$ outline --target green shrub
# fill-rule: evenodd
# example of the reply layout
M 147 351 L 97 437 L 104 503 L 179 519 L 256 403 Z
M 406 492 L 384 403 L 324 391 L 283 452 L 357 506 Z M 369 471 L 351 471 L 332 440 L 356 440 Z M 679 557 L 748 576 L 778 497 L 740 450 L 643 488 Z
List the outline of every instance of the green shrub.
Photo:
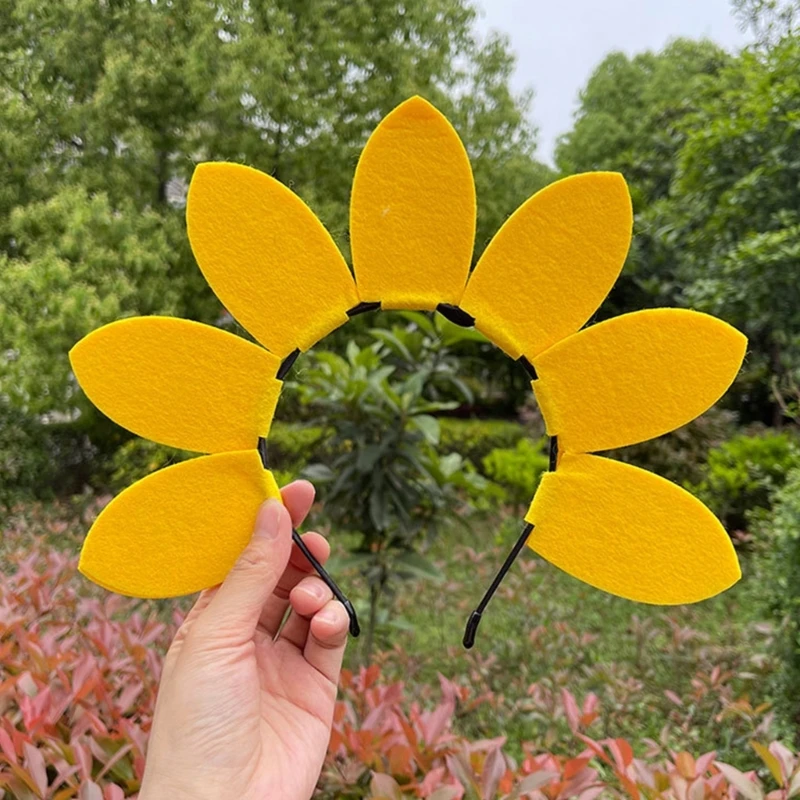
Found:
M 483 459 L 483 467 L 486 475 L 506 490 L 511 501 L 518 504 L 527 504 L 531 501 L 542 474 L 549 468 L 549 460 L 543 442 L 536 443 L 526 439 L 520 439 L 514 448 L 497 448 Z
M 379 619 L 399 580 L 423 574 L 440 576 L 421 554 L 450 518 L 458 500 L 456 479 L 468 480 L 463 458 L 457 453 L 441 456 L 437 449 L 440 439 L 440 424 L 433 414 L 452 409 L 456 403 L 431 401 L 425 391 L 432 372 L 423 370 L 406 375 L 387 362 L 387 352 L 380 341 L 362 348 L 352 340 L 346 347 L 345 357 L 329 352 L 315 352 L 307 362 L 297 390 L 303 404 L 315 414 L 321 429 L 332 432 L 329 444 L 333 457 L 329 463 L 310 465 L 304 473 L 320 482 L 326 515 L 337 529 L 357 535 L 349 557 L 369 584 L 370 600 L 363 650 L 365 663 L 369 660 Z
M 45 483 L 52 478 L 52 469 L 44 447 L 41 426 L 21 413 L 3 404 L 0 408 L 0 508 L 9 507 L 19 500 L 33 495 L 44 477 Z
M 311 425 L 295 422 L 285 422 L 275 421 L 267 439 L 269 463 L 272 470 L 280 470 L 283 474 L 298 474 L 309 462 L 328 463 L 332 454 L 326 445 L 333 433 L 332 429 L 316 425 Z
M 43 423 L 39 418 L 27 414 L 0 400 L 0 509 L 8 508 L 20 501 L 32 498 L 49 499 L 57 494 L 79 492 L 92 469 L 95 451 L 84 434 L 68 425 Z
M 299 476 L 305 466 L 313 462 L 325 462 L 330 455 L 325 448 L 325 443 L 330 435 L 330 429 L 298 423 L 285 423 L 277 422 L 272 425 L 268 439 L 268 451 L 270 467 L 280 485 L 287 483 Z M 135 438 L 128 441 L 117 449 L 111 460 L 110 486 L 115 491 L 120 491 L 136 481 L 157 470 L 192 457 L 196 454 L 164 446 L 145 439 Z
M 778 634 L 775 639 L 776 654 L 780 665 L 777 671 L 777 695 L 779 699 L 775 707 L 782 716 L 782 720 L 793 732 L 795 741 L 800 743 L 800 468 L 795 468 L 788 475 L 784 486 L 774 493 L 772 511 L 759 526 L 765 546 L 766 575 L 759 581 L 767 593 L 770 610 L 776 618 Z
M 110 485 L 113 491 L 121 491 L 138 480 L 145 477 L 155 471 L 190 458 L 197 454 L 165 446 L 146 439 L 136 437 L 126 442 L 117 449 L 111 459 L 111 468 Z
M 784 484 L 787 474 L 794 468 L 800 466 L 800 451 L 795 438 L 788 434 L 769 431 L 757 436 L 739 435 L 710 451 L 701 482 L 692 487 L 697 494 L 721 519 L 729 531 L 747 530 L 749 518 L 760 510 L 770 509 L 772 493 Z
M 500 448 L 512 448 L 523 438 L 524 429 L 518 422 L 506 420 L 492 420 L 440 418 L 440 452 L 444 453 L 457 452 L 478 467 L 482 465 L 484 459 L 494 450 Z
M 509 494 L 507 490 L 481 473 L 469 460 L 462 458 L 458 453 L 451 453 L 439 459 L 444 463 L 453 461 L 460 468 L 450 476 L 450 485 L 456 489 L 472 510 L 479 512 L 496 512 L 499 506 L 509 502 Z
M 720 446 L 735 434 L 735 413 L 722 409 L 711 409 L 705 414 L 677 430 L 666 435 L 634 445 L 610 451 L 606 455 L 610 457 L 651 471 L 680 485 L 696 485 L 704 479 L 706 466 L 711 450 Z

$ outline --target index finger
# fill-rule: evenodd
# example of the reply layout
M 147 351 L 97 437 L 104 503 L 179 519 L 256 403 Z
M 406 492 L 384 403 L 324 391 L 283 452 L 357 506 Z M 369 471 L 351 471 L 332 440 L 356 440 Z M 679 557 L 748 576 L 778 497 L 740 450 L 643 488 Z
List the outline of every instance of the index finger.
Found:
M 281 489 L 281 495 L 283 503 L 289 512 L 293 527 L 297 528 L 303 523 L 313 503 L 315 495 L 315 490 L 313 485 L 309 481 L 303 480 L 298 480 L 289 484 Z

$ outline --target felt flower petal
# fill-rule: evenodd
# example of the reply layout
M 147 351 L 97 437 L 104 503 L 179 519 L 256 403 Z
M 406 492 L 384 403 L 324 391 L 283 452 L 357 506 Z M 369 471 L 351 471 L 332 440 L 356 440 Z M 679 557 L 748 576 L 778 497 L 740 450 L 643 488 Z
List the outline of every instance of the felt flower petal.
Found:
M 282 358 L 296 349 L 306 350 L 348 319 L 346 311 L 359 303 L 354 281 L 335 243 L 315 215 L 301 199 L 278 181 L 254 169 L 230 163 L 208 163 L 197 166 L 190 186 L 187 201 L 187 222 L 189 239 L 199 266 L 211 287 L 232 315 L 263 345 Z
M 126 489 L 105 508 L 95 522 L 85 540 L 78 567 L 87 578 L 112 591 L 130 596 L 153 598 L 188 594 L 216 585 L 222 581 L 250 539 L 259 506 L 269 497 L 281 497 L 271 472 L 263 469 L 258 455 L 254 450 L 205 456 L 155 472 Z
M 91 401 L 104 413 L 120 425 L 143 437 L 177 448 L 202 452 L 218 452 L 256 448 L 258 437 L 268 433 L 282 385 L 275 377 L 281 361 L 278 357 L 243 339 L 213 327 L 181 319 L 155 316 L 124 319 L 99 328 L 82 339 L 70 352 L 70 359 L 77 379 Z
M 660 477 L 636 467 L 596 456 L 567 454 L 561 457 L 557 471 L 545 474 L 526 518 L 535 527 L 528 541 L 531 548 L 559 568 L 592 586 L 634 601 L 668 605 L 696 602 L 726 590 L 741 577 L 736 554 L 727 533 L 709 510 L 688 492 Z
M 476 327 L 515 360 L 524 355 L 530 360 L 560 340 L 580 329 L 597 309 L 613 285 L 623 265 L 630 245 L 633 223 L 631 200 L 624 178 L 620 174 L 599 172 L 578 175 L 553 183 L 529 199 L 510 217 L 487 247 L 473 273 L 459 305 L 476 319 Z
M 456 132 L 444 116 L 428 102 L 414 96 L 387 115 L 371 136 L 359 160 L 352 189 L 350 220 L 351 249 L 359 295 L 364 302 L 380 301 L 384 309 L 435 309 L 439 303 L 456 304 L 462 294 L 468 275 L 474 243 L 476 216 L 475 188 L 467 154 Z
M 737 375 L 746 350 L 747 339 L 731 326 L 709 315 L 682 309 L 653 309 L 618 316 L 569 337 L 543 353 L 533 360 L 539 378 L 532 384 L 550 436 L 558 435 L 560 450 L 572 452 L 599 451 L 637 443 L 669 432 L 689 422 L 705 411 L 721 397 Z

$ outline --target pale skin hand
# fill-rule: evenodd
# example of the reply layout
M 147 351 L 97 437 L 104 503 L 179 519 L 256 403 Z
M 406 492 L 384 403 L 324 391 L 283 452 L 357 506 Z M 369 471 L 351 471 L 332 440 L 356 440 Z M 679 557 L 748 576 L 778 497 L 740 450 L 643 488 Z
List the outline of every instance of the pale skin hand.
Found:
M 270 500 L 260 510 L 251 542 L 221 587 L 203 592 L 178 632 L 165 661 L 139 800 L 222 800 L 228 798 L 247 800 L 310 800 L 326 754 L 348 626 L 347 613 L 320 578 L 311 575 L 311 567 L 291 539 L 291 527 L 301 525 L 313 501 L 314 491 L 310 483 L 300 481 L 287 486 L 282 493 L 284 505 Z M 321 535 L 309 532 L 302 539 L 318 560 L 324 563 L 329 554 L 329 546 Z M 278 635 L 281 620 L 291 605 L 290 616 Z

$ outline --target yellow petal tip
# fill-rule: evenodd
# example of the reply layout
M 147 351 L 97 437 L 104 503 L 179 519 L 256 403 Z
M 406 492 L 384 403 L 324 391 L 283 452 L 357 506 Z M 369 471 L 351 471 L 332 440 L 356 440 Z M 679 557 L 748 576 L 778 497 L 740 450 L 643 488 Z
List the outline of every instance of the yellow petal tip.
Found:
M 624 178 L 620 173 L 596 172 L 578 174 L 550 184 L 523 203 L 505 223 L 486 248 L 470 278 L 460 302 L 460 307 L 476 318 L 477 328 L 515 360 L 524 355 L 530 360 L 579 329 L 598 308 L 618 277 L 629 251 L 633 221 L 631 198 Z
M 417 96 L 405 101 L 386 116 L 372 134 L 359 159 L 351 195 L 350 230 L 353 265 L 360 299 L 365 302 L 381 302 L 383 309 L 433 310 L 441 303 L 457 304 L 466 285 L 474 242 L 476 218 L 475 188 L 468 156 L 458 134 L 446 118 L 426 100 Z
M 680 605 L 702 601 L 727 590 L 741 578 L 741 570 L 730 537 L 708 508 L 686 491 L 664 479 L 636 467 L 596 456 L 564 454 L 555 472 L 545 474 L 526 518 L 535 528 L 527 544 L 541 556 L 569 574 L 597 588 L 633 601 L 658 605 Z
M 396 121 L 404 117 L 408 117 L 420 120 L 435 118 L 444 118 L 444 116 L 431 102 L 419 95 L 414 95 L 396 107 L 384 120 L 384 124 L 390 120 Z
M 282 358 L 295 349 L 306 350 L 348 319 L 345 311 L 358 303 L 358 296 L 352 275 L 328 231 L 301 198 L 272 176 L 247 166 L 224 162 L 209 162 L 197 166 L 188 192 L 186 214 L 188 235 L 195 258 L 207 281 L 229 312 L 266 348 Z
M 269 497 L 280 497 L 274 478 L 263 467 L 256 451 L 242 451 L 202 457 L 165 468 L 146 477 L 125 490 L 102 511 L 86 537 L 79 561 L 79 571 L 90 580 L 108 590 L 135 597 L 156 598 L 190 594 L 221 582 L 249 540 L 260 504 Z

